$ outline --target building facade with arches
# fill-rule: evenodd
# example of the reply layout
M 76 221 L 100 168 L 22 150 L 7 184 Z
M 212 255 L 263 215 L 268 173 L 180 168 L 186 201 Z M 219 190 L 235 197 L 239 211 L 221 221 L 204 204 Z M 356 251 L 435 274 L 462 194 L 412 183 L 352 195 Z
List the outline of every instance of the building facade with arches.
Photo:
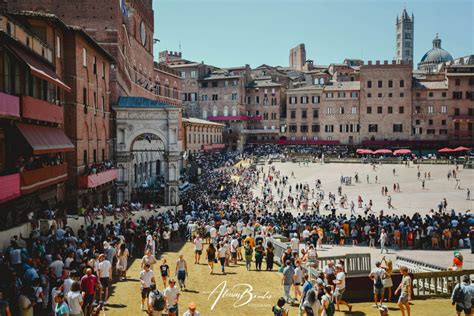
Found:
M 139 97 L 121 97 L 115 109 L 117 121 L 117 154 L 118 178 L 116 188 L 116 203 L 132 200 L 141 194 L 147 194 L 146 198 L 155 200 L 162 196 L 162 204 L 175 206 L 179 204 L 179 164 L 181 144 L 178 137 L 179 131 L 179 116 L 180 108 L 157 101 Z

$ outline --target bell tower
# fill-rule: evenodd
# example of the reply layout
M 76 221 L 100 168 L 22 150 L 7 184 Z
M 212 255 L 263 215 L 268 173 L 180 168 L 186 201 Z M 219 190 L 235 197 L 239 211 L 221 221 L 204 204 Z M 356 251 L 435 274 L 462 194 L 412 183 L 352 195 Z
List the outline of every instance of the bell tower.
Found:
M 405 8 L 399 18 L 397 14 L 396 23 L 396 45 L 395 60 L 413 63 L 414 37 L 414 17 L 413 12 L 410 18 Z

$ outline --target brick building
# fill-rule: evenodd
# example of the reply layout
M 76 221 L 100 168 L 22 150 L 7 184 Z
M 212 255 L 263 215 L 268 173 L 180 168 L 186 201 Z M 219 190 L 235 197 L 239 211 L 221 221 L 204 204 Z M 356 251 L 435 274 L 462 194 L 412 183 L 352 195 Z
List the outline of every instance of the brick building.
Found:
M 204 79 L 205 77 L 209 76 L 212 70 L 217 68 L 201 63 L 193 62 L 181 59 L 179 60 L 176 59 L 169 62 L 169 67 L 178 72 L 182 80 L 182 95 L 183 117 L 203 117 L 203 113 L 199 104 L 200 100 L 199 95 L 200 89 L 198 80 Z
M 185 136 L 183 143 L 183 150 L 190 154 L 205 151 L 220 149 L 224 148 L 222 133 L 224 128 L 224 124 L 209 121 L 196 118 L 183 118 L 183 128 Z
M 320 119 L 321 104 L 323 89 L 322 85 L 316 85 L 308 84 L 308 85 L 287 90 L 286 95 L 286 102 L 287 106 L 286 117 L 286 127 L 284 130 L 287 141 L 300 141 L 318 140 L 320 139 L 321 127 L 322 123 Z
M 362 142 L 366 141 L 383 140 L 411 140 L 412 110 L 412 65 L 402 62 L 398 63 L 385 61 L 381 64 L 378 60 L 374 63 L 369 61 L 368 64 L 360 67 L 360 138 Z
M 289 59 L 289 67 L 294 69 L 297 70 L 303 70 L 303 68 L 306 63 L 306 56 L 305 43 L 304 45 L 303 43 L 296 46 L 290 50 Z
M 285 96 L 285 88 L 279 83 L 273 82 L 271 76 L 263 76 L 253 80 L 246 88 L 245 101 L 245 106 L 246 116 L 251 117 L 258 117 L 262 119 L 247 122 L 247 127 L 241 131 L 246 137 L 246 142 L 259 141 L 278 140 L 280 132 L 280 121 L 282 106 Z
M 337 140 L 345 144 L 350 144 L 359 143 L 360 122 L 359 111 L 360 82 L 356 81 L 345 81 L 341 82 L 335 82 L 331 85 L 324 86 L 320 110 L 320 119 L 324 126 L 321 126 L 320 138 L 327 141 Z
M 225 123 L 225 128 L 223 134 L 223 140 L 227 147 L 233 150 L 242 149 L 246 141 L 245 136 L 242 132 L 247 126 L 248 121 L 257 120 L 262 120 L 259 116 L 246 116 L 244 100 L 245 94 L 245 89 L 250 79 L 250 67 L 246 65 L 247 66 L 222 69 L 216 70 L 206 77 L 199 81 L 199 89 L 200 105 L 203 119 Z
M 66 121 L 66 132 L 76 146 L 76 151 L 67 155 L 69 171 L 68 196 L 71 205 L 86 207 L 90 205 L 103 204 L 113 201 L 113 184 L 119 174 L 110 161 L 113 156 L 111 142 L 110 119 L 111 112 L 110 105 L 109 71 L 114 61 L 112 57 L 86 33 L 81 28 L 72 27 L 64 40 L 64 53 L 69 62 L 65 70 L 65 80 L 72 88 L 72 93 L 68 94 L 65 101 Z
M 74 150 L 74 146 L 64 132 L 64 95 L 72 90 L 63 80 L 65 63 L 65 57 L 63 53 L 61 43 L 67 31 L 61 23 L 52 23 L 44 19 L 31 19 L 21 16 L 2 14 L 0 18 L 0 186 L 0 208 L 4 217 L 1 226 L 5 228 L 26 220 L 26 213 L 40 211 L 61 203 L 65 198 L 65 184 L 68 167 L 65 158 L 65 153 Z

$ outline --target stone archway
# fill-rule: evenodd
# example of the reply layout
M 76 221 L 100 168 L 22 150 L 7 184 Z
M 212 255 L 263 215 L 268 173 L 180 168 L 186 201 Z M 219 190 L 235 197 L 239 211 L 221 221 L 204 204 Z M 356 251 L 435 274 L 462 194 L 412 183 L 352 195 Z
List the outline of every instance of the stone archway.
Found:
M 119 167 L 125 169 L 124 176 L 117 184 L 124 194 L 117 195 L 117 202 L 120 203 L 131 198 L 133 191 L 140 186 L 155 185 L 159 180 L 164 186 L 164 205 L 175 205 L 179 204 L 178 191 L 179 177 L 177 169 L 181 145 L 177 135 L 179 129 L 178 122 L 179 109 L 171 106 L 164 106 L 156 101 L 146 100 L 147 105 L 143 107 L 136 106 L 129 100 L 123 102 L 124 106 L 120 106 L 122 102 L 119 99 L 119 105 L 115 110 L 117 114 L 117 163 Z M 142 98 L 126 98 L 135 101 L 144 103 Z M 149 106 L 150 102 L 158 104 L 156 108 Z M 158 160 L 160 165 L 156 166 Z

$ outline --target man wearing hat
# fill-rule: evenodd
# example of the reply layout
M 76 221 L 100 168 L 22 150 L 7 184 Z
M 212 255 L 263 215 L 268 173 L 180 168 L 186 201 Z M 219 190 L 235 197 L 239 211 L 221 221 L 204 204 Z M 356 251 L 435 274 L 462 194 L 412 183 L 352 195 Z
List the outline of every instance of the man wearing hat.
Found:
M 188 306 L 188 310 L 182 315 L 185 316 L 200 316 L 200 312 L 196 310 L 196 304 L 194 302 L 190 302 Z

